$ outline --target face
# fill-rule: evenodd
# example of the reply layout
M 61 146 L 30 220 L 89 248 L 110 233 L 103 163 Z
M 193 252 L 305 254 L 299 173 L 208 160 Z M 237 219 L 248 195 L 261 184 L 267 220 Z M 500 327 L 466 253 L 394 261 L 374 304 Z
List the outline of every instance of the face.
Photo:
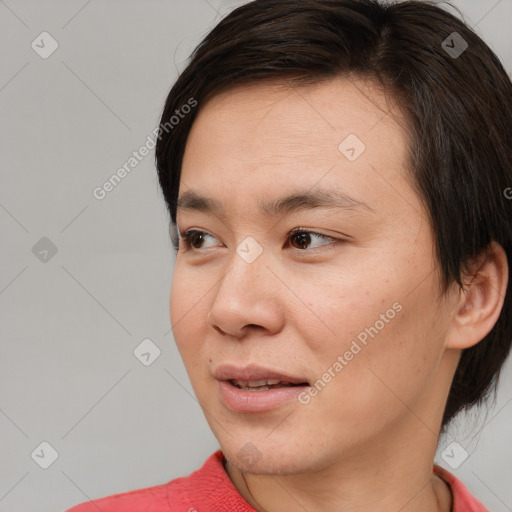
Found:
M 171 321 L 175 339 L 200 405 L 227 458 L 243 470 L 258 474 L 287 474 L 317 471 L 356 456 L 397 456 L 395 450 L 412 431 L 428 437 L 437 426 L 435 418 L 442 410 L 449 380 L 445 365 L 444 337 L 450 315 L 450 302 L 438 296 L 438 273 L 434 259 L 434 242 L 426 214 L 406 177 L 407 134 L 399 121 L 399 110 L 376 87 L 358 80 L 339 79 L 292 89 L 270 83 L 241 87 L 216 96 L 202 107 L 189 135 L 183 162 L 179 197 L 192 193 L 217 202 L 219 210 L 207 210 L 207 202 L 187 202 L 177 210 L 177 223 L 181 235 L 194 230 L 187 244 L 182 238 L 176 260 L 170 300 Z M 256 366 L 265 369 L 252 377 L 279 374 L 309 385 L 246 391 L 240 390 L 217 374 L 228 364 L 242 371 Z M 298 194 L 310 197 L 285 201 L 277 211 L 270 207 L 285 197 Z M 338 203 L 328 205 L 327 195 L 339 194 Z

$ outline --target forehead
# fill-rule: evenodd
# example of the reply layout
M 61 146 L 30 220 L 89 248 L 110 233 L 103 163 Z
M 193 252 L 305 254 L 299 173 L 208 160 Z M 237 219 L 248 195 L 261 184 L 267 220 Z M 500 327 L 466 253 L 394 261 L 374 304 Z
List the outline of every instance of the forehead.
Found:
M 287 192 L 311 189 L 317 185 L 323 188 L 337 190 L 353 197 L 378 195 L 387 178 L 404 179 L 407 139 L 406 132 L 400 124 L 404 120 L 398 107 L 375 83 L 359 80 L 337 78 L 311 85 L 290 87 L 279 83 L 255 84 L 236 88 L 215 96 L 201 108 L 189 134 L 183 160 L 180 191 L 201 189 L 201 195 L 215 195 L 215 191 L 223 190 L 223 200 L 234 201 L 238 198 L 263 197 L 270 194 L 282 196 Z
M 272 130 L 276 129 L 281 133 L 280 144 L 288 140 L 292 142 L 299 137 L 326 136 L 328 132 L 336 132 L 336 138 L 348 130 L 359 135 L 372 131 L 380 121 L 384 120 L 387 127 L 378 131 L 377 137 L 383 137 L 389 128 L 401 123 L 405 123 L 401 109 L 394 98 L 373 79 L 338 77 L 306 85 L 293 85 L 278 81 L 267 81 L 239 86 L 215 95 L 201 108 L 192 128 L 191 133 L 216 126 L 230 124 L 252 127 L 251 138 L 270 141 L 274 140 Z M 210 135 L 215 136 L 220 130 L 213 130 Z M 247 133 L 239 133 L 241 139 Z

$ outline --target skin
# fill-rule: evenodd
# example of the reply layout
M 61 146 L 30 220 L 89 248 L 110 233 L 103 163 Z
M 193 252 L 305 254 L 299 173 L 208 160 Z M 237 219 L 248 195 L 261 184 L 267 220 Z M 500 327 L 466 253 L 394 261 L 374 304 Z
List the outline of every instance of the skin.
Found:
M 191 228 L 208 232 L 187 250 L 183 239 L 177 254 L 169 306 L 174 337 L 200 405 L 227 458 L 226 471 L 243 497 L 259 512 L 336 511 L 427 512 L 450 510 L 451 493 L 445 483 L 431 474 L 446 398 L 462 349 L 478 343 L 492 328 L 502 307 L 508 274 L 505 252 L 497 243 L 488 257 L 475 262 L 468 293 L 462 294 L 454 284 L 444 296 L 440 295 L 439 269 L 434 258 L 434 242 L 425 211 L 407 179 L 407 134 L 398 106 L 370 81 L 339 79 L 289 89 L 275 82 L 244 86 L 213 97 L 200 111 L 189 136 L 183 161 L 179 196 L 189 189 L 222 202 L 224 216 L 178 209 L 177 222 L 181 234 Z M 222 363 L 259 364 L 316 382 L 350 346 L 358 334 L 374 324 L 397 302 L 403 307 L 306 406 L 296 401 L 273 411 L 246 414 L 232 412 L 222 404 L 213 372 Z M 371 210 L 315 208 L 269 219 L 258 211 L 258 200 L 281 197 L 298 189 L 315 189 L 320 187 L 342 191 L 370 205 Z M 349 161 L 337 148 L 349 133 L 356 134 L 367 148 L 355 161 Z M 236 247 L 249 235 L 262 246 L 263 253 L 250 264 L 237 254 Z M 302 248 L 296 237 L 285 236 L 298 226 L 333 238 L 324 241 L 313 233 Z M 261 458 L 251 464 L 238 454 L 250 441 Z

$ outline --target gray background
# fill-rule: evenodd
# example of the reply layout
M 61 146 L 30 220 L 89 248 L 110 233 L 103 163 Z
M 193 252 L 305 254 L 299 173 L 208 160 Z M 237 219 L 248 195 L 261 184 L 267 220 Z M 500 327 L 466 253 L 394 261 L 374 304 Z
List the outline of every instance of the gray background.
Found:
M 151 152 L 102 200 L 94 199 L 93 189 L 102 185 L 146 140 L 157 125 L 165 97 L 192 49 L 225 14 L 244 1 L 198 0 L 105 1 L 94 0 L 40 1 L 0 0 L 0 133 L 1 155 L 0 228 L 2 236 L 0 278 L 0 450 L 0 512 L 27 512 L 60 511 L 86 500 L 159 484 L 197 469 L 218 446 L 196 402 L 170 330 L 168 303 L 174 261 L 163 200 L 158 185 Z M 512 511 L 512 445 L 509 438 L 512 415 L 512 374 L 510 361 L 500 385 L 497 403 L 487 414 L 465 416 L 441 443 L 436 461 L 462 479 L 470 490 L 494 512 Z M 512 0 L 463 0 L 455 3 L 503 61 L 509 72 L 512 68 L 512 39 L 507 31 L 512 21 Z M 455 439 L 470 455 L 456 471 L 444 462 L 440 453 Z M 30 46 L 43 30 L 49 32 L 59 45 L 53 54 L 44 60 Z M 147 337 L 161 350 L 160 357 L 146 367 L 132 351 Z M 48 448 L 38 448 L 46 440 L 58 453 L 58 458 L 45 470 L 39 466 L 52 456 Z M 41 253 L 48 244 L 50 239 L 58 253 Z

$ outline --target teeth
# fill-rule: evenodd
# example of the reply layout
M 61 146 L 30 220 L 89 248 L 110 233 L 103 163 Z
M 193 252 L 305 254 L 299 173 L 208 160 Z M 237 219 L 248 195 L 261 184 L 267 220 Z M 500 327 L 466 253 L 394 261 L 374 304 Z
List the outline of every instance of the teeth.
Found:
M 269 389 L 268 386 L 274 386 L 279 384 L 281 386 L 291 386 L 291 383 L 279 381 L 278 379 L 274 379 L 251 381 L 241 381 L 232 379 L 234 380 L 230 381 L 236 386 L 243 389 L 252 389 L 265 390 Z

